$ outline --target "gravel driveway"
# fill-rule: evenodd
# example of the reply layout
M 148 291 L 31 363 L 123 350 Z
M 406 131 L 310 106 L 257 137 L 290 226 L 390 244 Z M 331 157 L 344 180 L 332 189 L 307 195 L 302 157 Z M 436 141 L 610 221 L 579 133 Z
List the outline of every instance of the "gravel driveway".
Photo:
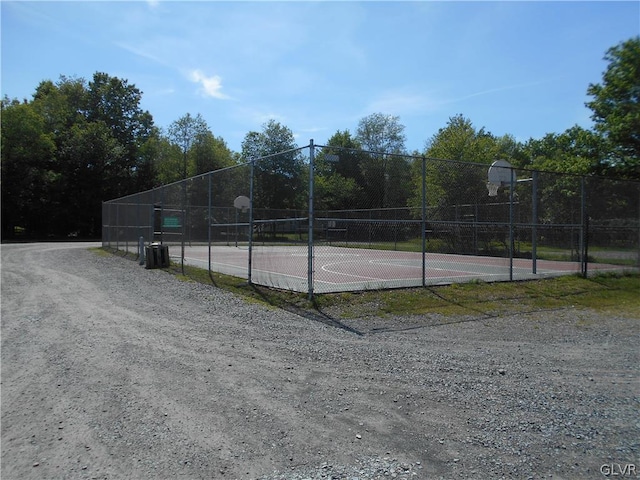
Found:
M 349 320 L 344 329 L 252 303 L 215 288 L 182 281 L 162 270 L 147 270 L 128 259 L 88 252 L 88 244 L 2 245 L 1 479 L 272 479 L 471 478 L 605 478 L 604 474 L 640 472 L 640 321 L 572 309 L 492 318 L 458 318 L 443 326 L 436 317 Z

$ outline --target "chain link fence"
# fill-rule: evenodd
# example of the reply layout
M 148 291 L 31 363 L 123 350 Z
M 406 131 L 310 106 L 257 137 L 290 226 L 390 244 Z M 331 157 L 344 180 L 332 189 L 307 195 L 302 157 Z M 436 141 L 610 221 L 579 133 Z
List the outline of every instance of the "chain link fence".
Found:
M 591 271 L 637 271 L 640 266 L 640 182 L 513 169 L 510 182 L 500 184 L 495 196 L 489 196 L 487 182 L 489 165 L 319 146 L 311 142 L 309 146 L 254 159 L 245 163 L 103 203 L 103 246 L 140 254 L 140 244 L 156 242 L 168 245 L 173 261 L 243 278 L 251 283 L 310 294 L 355 290 L 409 287 L 458 282 L 516 280 L 571 273 L 587 274 Z

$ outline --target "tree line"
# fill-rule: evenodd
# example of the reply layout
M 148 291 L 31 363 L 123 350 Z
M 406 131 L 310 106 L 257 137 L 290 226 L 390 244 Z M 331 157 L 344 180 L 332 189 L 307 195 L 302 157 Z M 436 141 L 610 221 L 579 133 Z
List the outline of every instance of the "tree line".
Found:
M 101 202 L 258 158 L 267 157 L 256 164 L 255 196 L 261 205 L 273 208 L 291 208 L 303 204 L 308 165 L 296 144 L 292 130 L 272 119 L 259 130 L 247 133 L 238 152 L 230 151 L 223 138 L 214 135 L 200 114 L 185 114 L 163 131 L 154 124 L 152 115 L 140 107 L 142 92 L 127 81 L 98 71 L 90 81 L 62 76 L 57 82 L 42 81 L 29 101 L 4 98 L 1 104 L 2 239 L 27 238 L 98 238 L 101 233 Z M 319 152 L 315 180 L 317 209 L 405 207 L 415 205 L 420 195 L 421 163 L 414 158 L 425 157 L 488 164 L 499 158 L 508 159 L 515 167 L 556 172 L 640 180 L 640 37 L 634 37 L 609 49 L 604 58 L 609 63 L 600 83 L 588 85 L 587 92 L 591 99 L 586 105 L 592 112 L 593 128 L 572 127 L 562 133 L 550 133 L 541 138 L 518 143 L 512 135 L 495 136 L 459 113 L 427 140 L 423 151 L 406 151 L 404 128 L 399 117 L 376 112 L 360 120 L 355 132 L 337 131 Z M 466 181 L 455 173 L 435 169 L 428 174 L 434 178 L 430 194 L 444 197 L 457 194 L 456 181 Z M 447 175 L 449 190 L 438 189 L 437 175 Z M 338 153 L 336 161 L 329 161 L 331 152 Z

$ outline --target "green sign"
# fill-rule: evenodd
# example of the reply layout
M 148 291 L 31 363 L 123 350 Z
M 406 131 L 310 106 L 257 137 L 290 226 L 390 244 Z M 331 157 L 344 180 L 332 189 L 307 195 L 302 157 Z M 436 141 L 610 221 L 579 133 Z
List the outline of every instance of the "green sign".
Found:
M 164 217 L 163 222 L 163 227 L 166 228 L 177 228 L 181 227 L 180 221 L 180 217 Z

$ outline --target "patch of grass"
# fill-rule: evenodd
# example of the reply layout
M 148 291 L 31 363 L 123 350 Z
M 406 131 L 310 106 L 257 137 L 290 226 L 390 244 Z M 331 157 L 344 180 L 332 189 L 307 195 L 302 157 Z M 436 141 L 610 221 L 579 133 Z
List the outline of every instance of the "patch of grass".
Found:
M 256 285 L 249 285 L 246 280 L 236 277 L 213 272 L 209 273 L 207 270 L 187 265 L 184 266 L 184 273 L 183 275 L 181 263 L 171 262 L 169 268 L 165 270 L 184 281 L 192 281 L 207 285 L 211 285 L 224 290 L 229 291 L 241 296 L 250 301 L 261 303 L 280 308 L 285 308 L 290 305 L 296 305 L 306 308 L 312 308 L 311 303 L 306 300 L 306 295 L 298 294 L 294 292 L 280 291 Z
M 587 279 L 574 275 L 555 278 L 517 282 L 469 283 L 397 290 L 366 292 L 359 294 L 331 294 L 319 296 L 317 303 L 321 308 L 331 308 L 340 312 L 346 318 L 356 315 L 414 315 L 434 313 L 442 315 L 470 315 L 493 316 L 523 312 L 569 308 L 586 308 L 608 313 L 613 313 L 640 318 L 640 274 L 594 276 Z
M 99 256 L 103 257 L 107 257 L 113 255 L 113 252 L 103 247 L 90 247 L 88 250 L 94 253 Z
M 107 247 L 93 247 L 88 250 L 93 251 L 97 254 L 101 256 L 106 256 L 111 255 L 118 256 L 134 260 L 138 259 L 137 255 L 131 252 L 124 251 L 113 248 Z
M 578 305 L 588 308 L 603 312 L 612 313 L 625 313 L 640 319 L 640 275 L 631 275 L 619 276 L 608 274 L 602 275 L 598 275 L 588 280 L 591 288 L 586 292 L 581 295 L 576 295 L 574 299 Z
M 180 264 L 172 262 L 167 272 L 185 281 L 193 281 L 230 291 L 251 301 L 302 313 L 316 314 L 325 312 L 332 317 L 345 319 L 371 316 L 408 315 L 424 315 L 435 314 L 447 316 L 459 315 L 494 316 L 535 311 L 569 308 L 583 308 L 640 319 L 640 274 L 598 274 L 585 279 L 575 274 L 553 278 L 512 282 L 473 282 L 430 287 L 315 295 L 313 302 L 309 301 L 306 294 L 280 290 L 248 284 L 246 280 L 185 265 L 183 274 Z M 116 254 L 123 257 L 122 252 L 98 248 L 91 250 L 100 255 Z M 138 259 L 134 254 L 126 254 L 125 258 Z

